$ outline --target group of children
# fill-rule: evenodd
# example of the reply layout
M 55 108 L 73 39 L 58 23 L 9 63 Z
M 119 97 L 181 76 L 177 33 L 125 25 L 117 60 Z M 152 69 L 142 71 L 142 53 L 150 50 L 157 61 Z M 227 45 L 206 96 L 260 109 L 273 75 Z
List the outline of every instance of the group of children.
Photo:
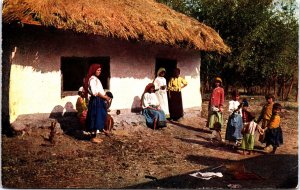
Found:
M 254 113 L 250 112 L 248 101 L 244 98 L 242 102 L 238 101 L 240 97 L 238 91 L 232 91 L 232 100 L 229 101 L 229 116 L 226 129 L 225 138 L 231 144 L 233 143 L 233 148 L 240 147 L 243 151 L 243 155 L 247 149 L 248 154 L 252 154 L 255 142 L 255 131 L 258 131 L 259 135 L 259 141 L 262 143 L 266 143 L 265 151 L 275 154 L 276 150 L 283 142 L 282 131 L 280 125 L 280 113 L 282 106 L 278 103 L 274 103 L 275 97 L 270 94 L 265 96 L 266 100 L 266 103 L 263 107 L 257 120 L 256 121 Z M 223 113 L 224 95 L 224 91 L 221 85 L 222 81 L 218 76 L 215 80 L 215 87 L 210 99 L 208 119 L 208 127 L 213 130 L 211 138 L 213 142 L 224 144 L 221 137 L 221 127 L 223 124 Z M 260 121 L 263 124 L 259 125 Z

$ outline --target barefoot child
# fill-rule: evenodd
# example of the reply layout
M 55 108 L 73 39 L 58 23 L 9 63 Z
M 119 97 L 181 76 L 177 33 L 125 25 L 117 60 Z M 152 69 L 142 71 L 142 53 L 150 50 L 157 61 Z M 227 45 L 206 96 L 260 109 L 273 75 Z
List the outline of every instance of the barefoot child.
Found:
M 242 108 L 241 110 L 242 105 L 239 101 L 239 94 L 237 90 L 234 90 L 232 93 L 232 100 L 229 101 L 229 107 L 228 112 L 229 110 L 229 116 L 227 124 L 226 132 L 225 136 L 225 140 L 228 140 L 230 144 L 234 143 L 234 144 L 233 148 L 239 146 L 241 142 L 242 138 L 242 134 L 241 131 L 243 127 L 242 112 Z
M 88 107 L 87 109 L 87 105 L 86 101 L 87 102 L 85 98 L 84 91 L 83 87 L 80 87 L 78 91 L 78 94 L 79 96 L 76 103 L 76 110 L 78 111 L 77 116 L 79 119 L 80 125 L 82 130 L 85 130 L 85 125 L 87 113 Z
M 265 129 L 267 126 L 268 122 L 269 122 L 272 115 L 272 108 L 274 103 L 275 97 L 271 94 L 265 95 L 266 103 L 263 107 L 259 117 L 257 120 L 257 124 L 259 124 L 262 119 L 262 129 Z M 259 140 L 262 144 L 264 141 L 265 136 L 264 134 L 259 136 Z
M 280 125 L 280 117 L 279 113 L 280 113 L 282 107 L 279 103 L 275 103 L 273 106 L 271 119 L 270 120 L 267 125 L 267 127 L 265 130 L 265 137 L 264 141 L 266 144 L 266 150 L 267 152 L 271 144 L 273 148 L 272 152 L 274 155 L 277 148 L 281 144 L 283 144 L 283 140 L 282 131 Z
M 254 148 L 255 138 L 255 131 L 258 130 L 260 134 L 263 134 L 264 130 L 256 123 L 254 121 L 254 114 L 253 114 L 249 112 L 245 112 L 245 114 L 247 114 L 248 121 L 244 123 L 243 130 L 242 128 L 243 137 L 241 145 L 241 149 L 243 150 L 243 155 L 245 155 L 245 150 L 248 150 L 248 154 L 251 155 Z

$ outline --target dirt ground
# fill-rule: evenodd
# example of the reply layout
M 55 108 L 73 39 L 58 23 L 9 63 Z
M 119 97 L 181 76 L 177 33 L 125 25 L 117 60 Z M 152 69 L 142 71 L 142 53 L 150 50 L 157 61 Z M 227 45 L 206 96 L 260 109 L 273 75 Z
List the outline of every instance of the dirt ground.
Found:
M 282 126 L 284 138 L 284 143 L 274 155 L 264 152 L 260 144 L 256 142 L 255 155 L 242 155 L 240 150 L 233 150 L 231 146 L 215 146 L 210 141 L 211 132 L 205 125 L 207 114 L 207 102 L 203 102 L 203 110 L 201 114 L 199 110 L 192 110 L 186 113 L 183 119 L 179 121 L 170 121 L 165 129 L 153 130 L 140 125 L 117 126 L 111 136 L 101 136 L 105 141 L 101 144 L 93 144 L 87 140 L 80 138 L 70 131 L 76 131 L 76 124 L 71 123 L 67 132 L 63 127 L 65 133 L 56 135 L 56 142 L 53 146 L 47 140 L 50 129 L 37 127 L 22 135 L 17 135 L 10 137 L 2 134 L 2 187 L 7 188 L 127 188 L 132 189 L 137 188 L 141 189 L 146 188 L 156 189 L 161 188 L 295 188 L 298 182 L 298 103 L 284 103 L 285 108 L 282 112 Z M 207 180 L 189 176 L 195 172 L 221 172 L 224 177 L 215 177 Z M 257 115 L 260 111 L 262 102 L 256 102 L 254 100 L 249 102 L 251 108 Z M 246 179 L 237 177 L 239 172 L 247 172 Z M 222 137 L 225 138 L 225 125 L 222 129 Z M 225 113 L 224 122 L 226 124 L 227 113 Z

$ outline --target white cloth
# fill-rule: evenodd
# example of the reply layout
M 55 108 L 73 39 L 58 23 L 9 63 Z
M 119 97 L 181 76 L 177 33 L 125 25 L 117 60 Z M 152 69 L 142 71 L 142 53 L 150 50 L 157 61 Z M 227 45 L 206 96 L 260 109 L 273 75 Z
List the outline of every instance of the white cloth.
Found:
M 234 110 L 236 110 L 240 104 L 239 101 L 236 101 L 233 100 L 229 101 L 229 110 L 228 108 L 229 114 L 232 114 Z M 234 113 L 236 113 L 242 116 L 242 109 L 240 108 L 239 110 Z
M 145 108 L 149 107 L 150 105 L 159 106 L 159 102 L 155 93 L 150 93 L 146 92 L 144 95 L 143 99 L 143 103 L 142 107 Z
M 256 123 L 253 121 L 252 120 L 249 124 L 249 127 L 247 132 L 245 133 L 253 135 L 255 134 L 255 130 L 256 130 L 258 126 L 257 123 Z
M 168 101 L 167 95 L 166 79 L 163 77 L 158 76 L 154 81 L 155 88 L 157 91 L 155 93 L 160 104 L 161 109 L 163 110 L 166 115 L 169 114 L 169 110 Z M 166 87 L 165 89 L 161 89 L 162 86 L 164 86 Z
M 199 172 L 195 172 L 197 173 L 190 174 L 188 175 L 195 177 L 207 180 L 211 179 L 213 177 L 223 177 L 223 174 L 220 172 L 203 172 L 205 173 Z
M 97 77 L 93 75 L 94 76 L 91 76 L 89 80 L 89 84 L 88 91 L 90 95 L 94 95 L 95 96 L 99 93 L 103 95 L 105 95 L 105 91 L 104 90 L 101 82 Z

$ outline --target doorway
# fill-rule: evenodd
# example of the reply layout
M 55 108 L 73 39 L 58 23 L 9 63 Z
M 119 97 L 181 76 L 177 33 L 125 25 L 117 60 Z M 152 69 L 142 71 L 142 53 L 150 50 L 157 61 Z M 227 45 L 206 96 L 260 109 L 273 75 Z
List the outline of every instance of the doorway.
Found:
M 157 77 L 157 73 L 158 69 L 162 67 L 165 68 L 166 72 L 165 76 L 167 83 L 167 85 L 172 76 L 173 72 L 173 71 L 177 66 L 177 62 L 176 60 L 161 58 L 156 58 L 155 71 L 155 78 Z

